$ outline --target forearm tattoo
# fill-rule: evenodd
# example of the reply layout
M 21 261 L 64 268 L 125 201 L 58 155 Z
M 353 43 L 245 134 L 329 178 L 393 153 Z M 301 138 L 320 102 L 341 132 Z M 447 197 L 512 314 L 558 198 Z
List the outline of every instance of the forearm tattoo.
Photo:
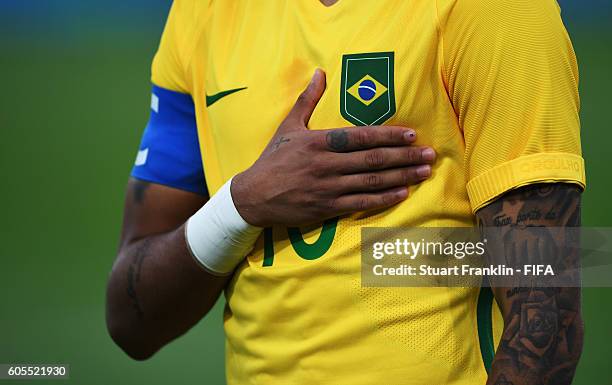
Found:
M 137 245 L 133 256 L 127 271 L 127 294 L 132 303 L 132 307 L 141 320 L 144 316 L 144 311 L 137 290 L 137 285 L 140 280 L 143 263 L 149 252 L 149 240 L 145 238 Z
M 488 385 L 562 385 L 571 384 L 582 349 L 583 337 L 583 328 L 580 310 L 580 289 L 575 287 L 561 288 L 544 288 L 535 287 L 494 288 L 495 296 L 504 316 L 504 331 L 489 376 Z M 477 215 L 479 226 L 499 227 L 508 226 L 522 230 L 509 232 L 511 239 L 505 239 L 504 248 L 514 253 L 528 253 L 539 246 L 532 243 L 539 241 L 530 235 L 529 228 L 566 227 L 580 227 L 580 190 L 573 185 L 557 183 L 532 185 L 512 191 L 479 211 Z M 558 232 L 551 232 L 546 240 L 554 250 L 559 250 L 563 255 L 555 255 L 569 268 L 577 265 L 579 258 L 577 248 L 564 248 L 564 237 L 559 237 Z

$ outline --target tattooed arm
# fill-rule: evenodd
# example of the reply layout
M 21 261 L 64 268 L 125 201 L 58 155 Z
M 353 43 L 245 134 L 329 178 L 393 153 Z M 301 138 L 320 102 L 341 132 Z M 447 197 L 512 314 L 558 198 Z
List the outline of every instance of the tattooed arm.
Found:
M 582 349 L 583 339 L 583 324 L 581 316 L 580 288 L 558 288 L 524 287 L 520 288 L 501 287 L 493 289 L 496 300 L 503 314 L 504 329 L 486 385 L 562 385 L 571 384 Z M 580 227 L 580 189 L 570 184 L 557 183 L 531 185 L 510 192 L 477 212 L 479 226 L 512 228 L 509 239 L 505 239 L 503 248 L 518 253 L 529 253 L 542 245 L 534 244 L 538 238 L 530 236 L 528 229 L 535 227 Z M 566 267 L 577 266 L 579 257 L 576 251 L 559 251 L 564 255 L 559 255 Z M 564 247 L 565 240 L 551 232 L 549 250 L 571 250 Z
M 269 145 L 253 165 L 232 179 L 231 196 L 237 210 L 247 223 L 261 227 L 311 224 L 347 213 L 390 207 L 406 199 L 409 185 L 415 185 L 430 177 L 435 154 L 432 148 L 413 146 L 417 134 L 413 130 L 396 126 L 374 126 L 308 131 L 307 124 L 325 89 L 325 75 L 318 69 L 311 82 L 278 128 Z M 220 278 L 209 274 L 196 263 L 187 248 L 184 232 L 184 222 L 206 203 L 206 199 L 192 193 L 131 179 L 126 200 L 122 238 L 119 253 L 110 277 L 107 292 L 107 325 L 112 338 L 133 358 L 145 360 L 167 343 L 184 333 L 204 316 L 213 305 L 229 278 Z
M 107 326 L 112 337 L 121 348 L 134 359 L 146 359 L 167 343 L 186 332 L 206 314 L 217 300 L 228 278 L 213 276 L 200 267 L 188 251 L 184 237 L 184 222 L 206 202 L 205 198 L 199 195 L 131 178 L 128 185 L 122 234 L 119 252 L 109 279 L 107 294 Z

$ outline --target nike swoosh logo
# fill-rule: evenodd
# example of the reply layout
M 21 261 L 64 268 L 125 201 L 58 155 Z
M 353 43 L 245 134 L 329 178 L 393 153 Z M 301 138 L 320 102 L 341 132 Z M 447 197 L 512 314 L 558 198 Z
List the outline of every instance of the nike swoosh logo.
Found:
M 212 105 L 221 99 L 236 92 L 247 89 L 247 87 L 240 87 L 242 88 L 237 88 L 224 91 L 211 95 L 206 95 L 206 106 L 208 107 Z

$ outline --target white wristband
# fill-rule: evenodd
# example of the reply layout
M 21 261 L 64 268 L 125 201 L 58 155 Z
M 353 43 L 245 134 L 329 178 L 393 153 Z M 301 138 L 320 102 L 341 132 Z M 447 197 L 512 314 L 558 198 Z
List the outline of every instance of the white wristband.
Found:
M 232 272 L 252 249 L 263 228 L 250 225 L 239 214 L 234 204 L 230 190 L 232 179 L 229 179 L 210 199 L 206 204 L 187 221 L 185 235 L 188 246 L 196 260 L 212 273 L 218 275 L 226 275 Z

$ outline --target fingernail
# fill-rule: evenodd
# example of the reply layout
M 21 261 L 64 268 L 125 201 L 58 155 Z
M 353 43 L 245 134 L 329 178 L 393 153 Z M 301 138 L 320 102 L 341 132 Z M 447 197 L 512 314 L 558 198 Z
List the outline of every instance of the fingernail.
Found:
M 436 155 L 434 150 L 430 148 L 427 148 L 422 150 L 422 156 L 423 160 L 428 161 L 432 161 L 435 159 Z
M 416 171 L 417 175 L 421 178 L 426 178 L 430 176 L 431 174 L 431 166 L 427 165 L 424 165 L 417 167 Z
M 412 141 L 416 138 L 416 134 L 415 131 L 411 130 L 408 130 L 404 132 L 404 138 L 408 141 Z
M 402 188 L 397 192 L 397 196 L 399 199 L 403 199 L 407 197 L 408 195 L 408 189 L 406 188 Z

